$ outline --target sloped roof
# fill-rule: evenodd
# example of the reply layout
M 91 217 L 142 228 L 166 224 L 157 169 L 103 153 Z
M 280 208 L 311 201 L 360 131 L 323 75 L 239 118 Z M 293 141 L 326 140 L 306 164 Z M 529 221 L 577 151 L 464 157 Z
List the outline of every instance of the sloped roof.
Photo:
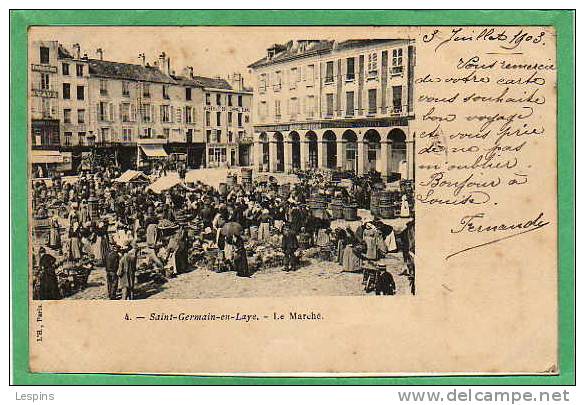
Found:
M 333 40 L 312 40 L 308 41 L 299 41 L 295 44 L 293 41 L 289 41 L 286 45 L 286 50 L 276 53 L 270 60 L 267 56 L 249 65 L 248 68 L 255 68 L 296 58 L 309 56 L 321 53 L 326 53 L 332 50 L 334 42 Z M 306 46 L 301 47 L 296 45 L 300 42 L 306 42 Z M 275 43 L 271 48 L 277 48 Z
M 220 78 L 211 78 L 203 76 L 195 76 L 191 78 L 183 76 L 173 76 L 176 82 L 183 85 L 187 85 L 196 87 L 211 88 L 227 90 L 233 90 L 232 86 L 231 86 L 227 80 Z
M 60 44 L 58 47 L 58 58 L 61 59 L 73 59 L 73 57 L 71 53 L 62 45 Z
M 271 58 L 265 57 L 249 65 L 248 68 L 256 68 L 272 64 L 309 56 L 328 53 L 339 50 L 339 51 L 349 49 L 375 45 L 386 43 L 396 43 L 406 41 L 406 39 L 353 39 L 337 42 L 334 40 L 306 40 L 290 41 L 283 45 L 272 45 L 269 49 L 278 52 Z
M 164 74 L 156 67 L 133 64 L 115 62 L 90 59 L 89 62 L 89 68 L 90 74 L 98 77 L 142 81 L 171 84 L 175 84 L 175 81 L 171 77 Z

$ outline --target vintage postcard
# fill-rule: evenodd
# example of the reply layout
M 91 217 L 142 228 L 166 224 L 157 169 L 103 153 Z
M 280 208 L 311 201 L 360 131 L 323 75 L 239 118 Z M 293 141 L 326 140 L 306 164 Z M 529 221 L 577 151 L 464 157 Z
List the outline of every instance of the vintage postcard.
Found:
M 260 375 L 360 375 L 553 374 L 559 373 L 557 280 L 557 54 L 555 27 L 546 26 L 329 26 L 203 27 L 39 26 L 28 29 L 28 151 L 30 368 L 32 372 Z

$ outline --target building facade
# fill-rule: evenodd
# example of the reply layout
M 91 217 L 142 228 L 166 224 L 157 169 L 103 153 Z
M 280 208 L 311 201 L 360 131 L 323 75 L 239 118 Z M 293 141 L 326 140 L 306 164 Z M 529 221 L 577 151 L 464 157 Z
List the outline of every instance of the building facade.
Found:
M 254 125 L 255 165 L 265 170 L 287 172 L 294 169 L 322 168 L 350 170 L 360 175 L 372 170 L 378 170 L 387 181 L 414 177 L 413 139 L 409 123 L 414 118 L 413 97 L 413 81 L 415 61 L 414 40 L 375 39 L 371 40 L 351 40 L 339 42 L 326 40 L 303 40 L 274 45 L 267 49 L 266 56 L 250 65 L 255 83 L 255 120 Z
M 228 80 L 194 75 L 192 68 L 188 67 L 178 76 L 171 68 L 171 60 L 164 52 L 150 65 L 144 55 L 140 54 L 138 63 L 122 63 L 103 60 L 104 51 L 98 48 L 95 59 L 81 54 L 80 47 L 76 43 L 71 53 L 56 41 L 31 43 L 30 94 L 31 149 L 44 149 L 42 158 L 37 152 L 31 162 L 63 161 L 63 156 L 69 156 L 73 170 L 89 155 L 98 155 L 114 160 L 124 168 L 136 167 L 145 169 L 152 161 L 174 158 L 186 162 L 189 168 L 224 165 L 246 165 L 252 162 L 251 90 L 245 88 L 241 76 L 234 73 Z M 212 112 L 215 121 L 208 122 L 205 117 Z M 209 101 L 220 101 L 219 106 Z

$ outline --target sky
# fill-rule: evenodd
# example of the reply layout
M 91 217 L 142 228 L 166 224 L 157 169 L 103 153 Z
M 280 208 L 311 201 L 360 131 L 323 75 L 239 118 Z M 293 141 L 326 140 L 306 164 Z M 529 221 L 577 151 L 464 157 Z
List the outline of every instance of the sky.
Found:
M 152 64 L 163 50 L 171 59 L 171 69 L 180 74 L 185 66 L 193 66 L 195 75 L 227 77 L 230 73 L 241 72 L 248 84 L 250 80 L 248 65 L 264 56 L 268 47 L 275 43 L 284 43 L 292 39 L 330 39 L 343 40 L 353 38 L 398 38 L 396 28 L 376 27 L 195 27 L 65 27 L 32 27 L 29 33 L 31 39 L 57 40 L 71 50 L 74 43 L 80 43 L 82 54 L 87 53 L 90 58 L 97 58 L 96 49 L 103 48 L 105 60 L 130 63 L 139 63 L 138 55 L 145 52 L 147 62 Z M 406 37 L 403 31 L 399 37 Z

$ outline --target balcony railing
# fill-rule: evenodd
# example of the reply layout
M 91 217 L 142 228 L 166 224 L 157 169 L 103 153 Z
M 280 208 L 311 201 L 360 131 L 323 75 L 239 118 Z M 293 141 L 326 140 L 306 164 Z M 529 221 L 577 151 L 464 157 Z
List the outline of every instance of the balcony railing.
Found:
M 403 66 L 393 66 L 391 71 L 391 75 L 394 76 L 398 76 L 402 75 L 404 70 Z

